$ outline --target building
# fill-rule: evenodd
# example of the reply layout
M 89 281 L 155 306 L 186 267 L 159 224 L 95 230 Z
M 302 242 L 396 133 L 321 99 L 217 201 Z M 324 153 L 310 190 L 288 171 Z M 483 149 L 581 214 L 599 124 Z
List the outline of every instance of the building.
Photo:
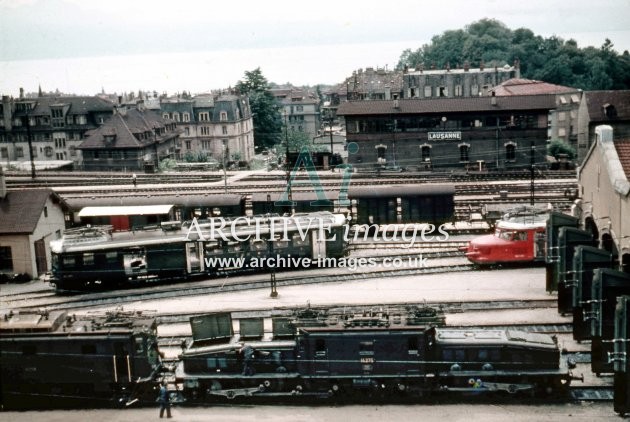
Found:
M 577 152 L 578 125 L 578 112 L 583 93 L 581 89 L 573 88 L 549 83 L 541 81 L 517 78 L 513 78 L 506 81 L 497 86 L 492 89 L 496 96 L 529 95 L 543 95 L 550 94 L 556 96 L 556 105 L 554 109 L 550 111 L 549 117 L 548 140 L 560 140 L 570 146 Z
M 278 100 L 282 107 L 282 114 L 286 121 L 288 129 L 292 131 L 304 133 L 311 139 L 321 133 L 320 101 L 315 94 L 299 89 L 290 88 L 286 89 L 271 89 L 270 91 L 274 97 Z
M 584 159 L 591 146 L 595 141 L 595 128 L 599 125 L 608 125 L 612 127 L 616 138 L 621 139 L 630 138 L 630 90 L 586 91 L 582 97 L 578 111 L 578 149 L 577 147 L 578 159 L 580 162 Z
M 542 166 L 546 161 L 548 114 L 555 106 L 555 95 L 541 95 L 539 96 L 477 97 L 356 101 L 340 103 L 337 113 L 345 118 L 347 142 L 355 144 L 349 154 L 348 162 L 358 167 L 377 169 L 388 167 L 418 169 L 448 168 L 455 169 L 502 169 L 529 168 L 533 144 L 535 164 Z
M 403 97 L 403 71 L 389 70 L 382 68 L 367 67 L 365 70 L 359 69 L 338 86 L 337 93 L 331 98 L 330 105 L 336 105 L 345 101 L 368 100 L 388 100 Z
M 225 157 L 226 161 L 247 162 L 254 158 L 254 148 L 253 121 L 248 96 L 217 93 L 215 94 L 199 95 L 192 98 L 167 98 L 162 100 L 160 104 L 162 116 L 175 122 L 181 130 L 182 158 L 187 161 L 206 161 L 210 157 L 221 163 Z
M 580 219 L 586 229 L 590 230 L 599 242 L 600 247 L 611 252 L 617 262 L 618 270 L 630 273 L 630 214 L 630 136 L 618 138 L 613 128 L 607 125 L 600 125 L 595 130 L 596 136 L 584 159 L 582 166 L 578 169 L 578 179 L 581 190 L 581 199 L 578 203 Z
M 78 147 L 83 141 L 86 133 L 104 123 L 113 113 L 114 103 L 97 97 L 50 97 L 44 96 L 32 98 L 19 97 L 17 100 L 4 95 L 0 107 L 0 160 L 8 162 L 13 161 L 29 161 L 29 133 L 32 146 L 33 161 L 70 160 L 78 167 L 82 160 Z
M 494 87 L 512 78 L 520 78 L 520 70 L 518 61 L 515 61 L 514 66 L 508 66 L 486 68 L 482 62 L 479 68 L 470 68 L 468 64 L 464 64 L 464 67 L 459 69 L 447 67 L 439 70 L 433 69 L 426 70 L 422 67 L 415 69 L 406 68 L 403 72 L 402 78 L 403 84 L 402 88 L 404 98 L 417 98 L 424 99 L 435 98 L 472 97 L 489 95 Z
M 146 110 L 143 106 L 143 102 L 139 101 L 135 108 L 129 108 L 124 105 L 119 106 L 114 109 L 114 115 L 102 125 L 86 134 L 86 138 L 78 148 L 82 151 L 83 157 L 82 168 L 86 170 L 103 171 L 153 171 L 159 166 L 159 161 L 166 158 L 179 159 L 181 147 L 179 137 L 179 131 L 174 121 L 164 118 L 154 111 Z
M 25 274 L 32 278 L 42 274 L 51 269 L 51 255 L 49 242 L 61 236 L 65 226 L 64 213 L 59 198 L 50 190 L 30 190 L 6 192 L 3 177 L 0 173 L 0 274 L 12 275 L 17 274 Z

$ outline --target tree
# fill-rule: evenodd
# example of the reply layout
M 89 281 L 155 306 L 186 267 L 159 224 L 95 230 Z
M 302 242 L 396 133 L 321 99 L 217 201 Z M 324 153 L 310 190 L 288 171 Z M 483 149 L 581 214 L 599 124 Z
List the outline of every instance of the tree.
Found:
M 487 66 L 500 66 L 513 63 L 516 58 L 521 60 L 521 77 L 589 90 L 598 89 L 630 89 L 630 55 L 626 54 L 620 55 L 614 50 L 612 42 L 607 38 L 599 49 L 593 47 L 579 48 L 576 41 L 572 39 L 566 40 L 556 36 L 544 38 L 525 28 L 511 29 L 501 22 L 491 19 L 482 19 L 467 26 L 463 29 L 445 31 L 440 35 L 433 36 L 429 44 L 425 44 L 416 50 L 406 49 L 402 52 L 396 68 L 400 70 L 407 66 L 416 68 L 423 64 L 426 70 L 434 64 L 437 68 L 443 68 L 449 63 L 451 67 L 460 66 L 467 60 L 472 66 L 478 66 L 482 59 Z
M 236 89 L 242 93 L 248 95 L 253 118 L 254 130 L 254 143 L 257 148 L 270 148 L 278 142 L 281 134 L 282 122 L 280 114 L 281 106 L 273 96 L 269 90 L 269 84 L 267 80 L 263 75 L 259 67 L 251 71 L 245 71 L 245 77 L 237 82 Z
M 576 157 L 576 152 L 574 148 L 567 144 L 561 139 L 553 139 L 547 147 L 548 155 L 552 156 L 557 159 L 559 156 L 559 154 L 566 154 L 568 158 L 572 160 Z

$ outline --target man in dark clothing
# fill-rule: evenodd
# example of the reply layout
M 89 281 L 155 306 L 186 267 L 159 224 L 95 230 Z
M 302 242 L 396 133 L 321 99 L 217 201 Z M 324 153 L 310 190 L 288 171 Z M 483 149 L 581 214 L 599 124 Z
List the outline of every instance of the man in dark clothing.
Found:
M 160 412 L 159 417 L 162 418 L 165 410 L 167 411 L 167 418 L 171 418 L 171 411 L 170 407 L 169 394 L 166 381 L 164 381 L 160 388 L 159 394 L 158 401 L 160 405 Z

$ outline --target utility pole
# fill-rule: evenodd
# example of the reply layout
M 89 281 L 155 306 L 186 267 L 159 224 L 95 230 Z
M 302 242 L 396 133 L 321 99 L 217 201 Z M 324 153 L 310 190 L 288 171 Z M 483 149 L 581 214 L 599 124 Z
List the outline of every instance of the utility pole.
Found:
M 530 205 L 532 206 L 534 205 L 535 189 L 535 141 L 531 140 L 530 162 L 530 175 L 531 179 L 530 192 L 531 193 L 530 200 Z
M 226 149 L 225 140 L 222 144 L 222 163 L 224 175 L 224 187 L 225 193 L 226 195 L 228 190 L 227 185 L 227 181 L 226 162 Z
M 30 121 L 28 113 L 22 118 L 22 123 L 26 126 L 27 138 L 28 145 L 29 151 L 29 155 L 31 167 L 31 178 L 34 179 L 36 178 L 36 172 L 33 154 L 30 127 Z
M 285 153 L 286 167 L 286 180 L 288 191 L 288 202 L 292 204 L 292 193 L 290 179 L 291 179 L 290 174 L 289 146 L 288 128 L 286 108 L 284 115 L 285 119 L 285 137 L 286 149 Z M 288 214 L 291 215 L 292 213 L 292 205 L 288 205 Z
M 333 135 L 332 131 L 333 123 L 332 109 L 328 109 L 327 115 L 329 123 L 330 146 L 330 150 L 329 167 L 333 170 L 335 169 L 334 168 L 332 164 L 333 154 L 334 153 L 333 148 Z

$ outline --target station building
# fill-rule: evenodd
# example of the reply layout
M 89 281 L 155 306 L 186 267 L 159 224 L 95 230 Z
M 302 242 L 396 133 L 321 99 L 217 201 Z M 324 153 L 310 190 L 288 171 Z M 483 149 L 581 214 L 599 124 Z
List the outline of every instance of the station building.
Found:
M 532 157 L 536 165 L 545 165 L 549 111 L 556 107 L 555 95 L 536 95 L 516 96 L 494 96 L 453 98 L 350 101 L 340 104 L 337 111 L 339 116 L 345 118 L 347 143 L 355 143 L 348 155 L 348 162 L 356 167 L 368 169 L 399 168 L 413 170 L 448 169 L 473 170 L 498 169 L 529 169 Z

